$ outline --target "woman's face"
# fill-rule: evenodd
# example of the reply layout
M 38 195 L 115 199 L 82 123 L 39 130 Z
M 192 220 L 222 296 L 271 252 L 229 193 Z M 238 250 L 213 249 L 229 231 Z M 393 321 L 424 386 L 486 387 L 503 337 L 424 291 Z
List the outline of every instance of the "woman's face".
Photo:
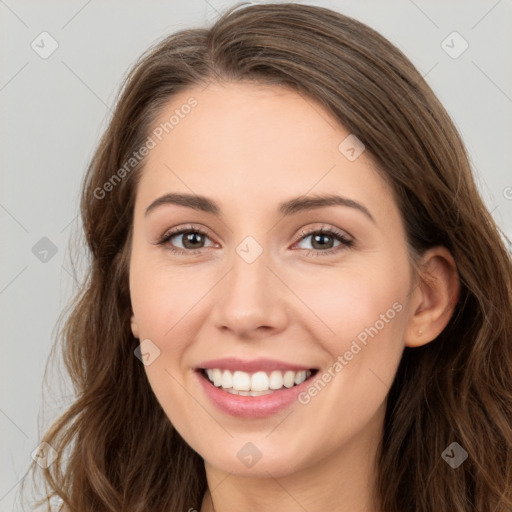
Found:
M 130 268 L 133 334 L 141 341 L 148 381 L 168 418 L 191 447 L 212 467 L 239 475 L 285 475 L 327 460 L 338 452 L 360 455 L 362 447 L 379 439 L 387 395 L 403 351 L 413 288 L 402 221 L 390 189 L 375 171 L 369 156 L 342 126 L 317 103 L 294 92 L 276 87 L 233 83 L 191 88 L 176 95 L 162 112 L 148 141 L 149 153 L 137 191 Z M 173 235 L 160 245 L 158 240 L 183 228 L 190 233 Z M 336 196 L 345 199 L 329 202 L 322 199 Z

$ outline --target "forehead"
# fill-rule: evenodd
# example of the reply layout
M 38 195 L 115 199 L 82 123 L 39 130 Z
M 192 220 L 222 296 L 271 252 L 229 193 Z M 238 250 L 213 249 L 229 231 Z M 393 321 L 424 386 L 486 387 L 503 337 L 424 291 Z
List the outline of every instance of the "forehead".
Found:
M 284 143 L 288 149 L 294 149 L 298 154 L 306 141 L 316 145 L 324 139 L 322 150 L 329 153 L 337 151 L 337 145 L 333 145 L 345 131 L 333 117 L 312 99 L 282 86 L 274 86 L 243 82 L 221 84 L 213 83 L 206 87 L 198 86 L 182 91 L 171 99 L 155 123 L 155 127 L 165 128 L 167 123 L 168 132 L 162 135 L 171 144 L 177 145 L 186 142 L 187 147 L 193 145 L 202 147 L 210 154 L 214 153 L 220 156 L 227 154 L 234 155 L 243 152 L 243 157 L 264 158 L 261 145 L 266 143 L 269 147 Z M 196 103 L 193 108 L 186 107 L 191 103 Z M 173 126 L 169 128 L 171 117 Z M 152 154 L 158 156 L 158 151 Z
M 138 199 L 147 204 L 163 193 L 179 191 L 215 197 L 220 204 L 238 202 L 238 207 L 261 209 L 263 201 L 272 206 L 286 198 L 313 193 L 338 193 L 361 202 L 375 203 L 376 199 L 391 201 L 388 187 L 377 172 L 370 156 L 364 152 L 353 162 L 340 150 L 340 146 L 351 134 L 326 110 L 315 100 L 284 87 L 245 83 L 212 84 L 206 86 L 194 86 L 175 95 L 162 110 L 155 122 L 151 136 L 156 144 L 147 157 L 139 186 Z M 383 203 L 382 208 L 389 210 L 392 205 Z

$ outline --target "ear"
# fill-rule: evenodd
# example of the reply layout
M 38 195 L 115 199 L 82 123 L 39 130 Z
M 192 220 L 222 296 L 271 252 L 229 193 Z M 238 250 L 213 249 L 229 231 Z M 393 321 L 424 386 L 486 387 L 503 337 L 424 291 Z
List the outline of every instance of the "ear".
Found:
M 134 337 L 138 339 L 140 338 L 139 333 L 138 325 L 136 321 L 135 320 L 135 316 L 136 315 L 132 314 L 131 319 L 131 329 Z
M 435 339 L 445 328 L 453 314 L 460 292 L 460 282 L 455 262 L 450 252 L 445 247 L 439 246 L 427 250 L 420 261 L 420 274 L 415 287 L 411 294 L 411 303 L 410 313 L 404 339 L 406 347 L 415 347 L 423 345 Z

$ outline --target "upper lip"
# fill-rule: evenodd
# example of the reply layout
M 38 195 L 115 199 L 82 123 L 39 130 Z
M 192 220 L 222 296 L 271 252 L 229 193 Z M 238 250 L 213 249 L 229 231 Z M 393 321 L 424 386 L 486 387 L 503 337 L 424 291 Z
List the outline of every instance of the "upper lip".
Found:
M 225 369 L 231 371 L 243 371 L 248 373 L 260 371 L 272 371 L 277 370 L 288 371 L 286 370 L 295 371 L 308 370 L 313 369 L 313 367 L 290 363 L 282 361 L 264 358 L 249 360 L 243 360 L 235 358 L 223 358 L 205 361 L 197 365 L 195 369 Z

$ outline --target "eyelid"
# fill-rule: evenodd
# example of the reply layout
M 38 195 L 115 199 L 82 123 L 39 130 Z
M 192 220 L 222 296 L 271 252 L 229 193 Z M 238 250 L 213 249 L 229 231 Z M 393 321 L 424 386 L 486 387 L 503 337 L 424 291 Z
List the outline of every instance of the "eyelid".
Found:
M 304 229 L 302 229 L 296 237 L 294 243 L 300 241 L 304 238 L 313 234 L 319 233 L 332 234 L 343 238 L 349 241 L 354 241 L 354 237 L 349 233 L 345 230 L 340 229 L 333 226 L 323 224 L 319 227 L 315 227 Z
M 214 238 L 210 235 L 210 230 L 202 225 L 198 224 L 189 223 L 188 225 L 180 225 L 169 229 L 164 232 L 164 234 L 159 237 L 156 243 L 156 245 L 165 243 L 165 241 L 172 237 L 183 233 L 188 231 L 197 232 L 209 237 L 210 239 Z
M 333 226 L 323 224 L 319 227 L 314 227 L 300 230 L 298 234 L 294 238 L 294 243 L 301 240 L 305 237 L 318 232 L 332 232 L 338 235 L 347 235 L 353 242 L 354 238 L 347 230 L 342 230 Z M 210 231 L 204 225 L 189 223 L 188 225 L 178 226 L 165 231 L 163 235 L 159 237 L 158 243 L 172 235 L 181 234 L 179 233 L 186 230 L 193 231 L 197 231 L 210 237 Z
M 339 241 L 340 245 L 325 250 L 311 249 L 301 249 L 309 254 L 319 255 L 331 255 L 353 246 L 355 242 L 354 238 L 347 232 L 336 227 L 323 224 L 321 227 L 313 227 L 306 229 L 302 229 L 295 238 L 292 245 L 295 245 L 310 236 L 316 234 L 324 234 Z M 166 231 L 159 239 L 155 245 L 164 245 L 168 244 L 171 238 L 190 232 L 198 233 L 207 237 L 216 245 L 209 233 L 208 229 L 201 225 L 195 225 L 191 223 L 186 226 L 177 226 Z M 182 255 L 193 255 L 198 254 L 207 247 L 200 248 L 195 250 L 191 249 L 190 250 L 172 247 L 168 247 L 168 251 Z

